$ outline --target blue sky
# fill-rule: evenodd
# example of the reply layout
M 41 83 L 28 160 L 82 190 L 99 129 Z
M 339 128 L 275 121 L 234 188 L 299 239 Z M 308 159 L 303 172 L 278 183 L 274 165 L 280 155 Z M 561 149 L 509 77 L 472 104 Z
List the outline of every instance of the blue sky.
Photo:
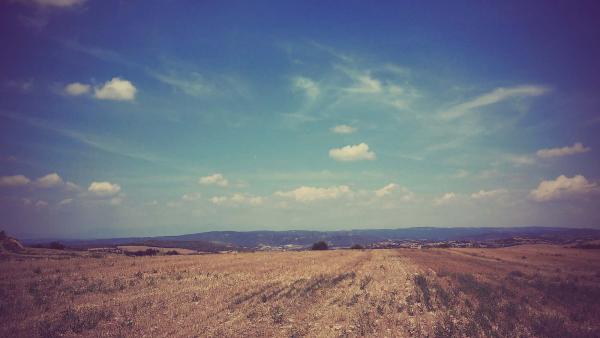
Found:
M 173 234 L 213 230 L 393 228 L 415 226 L 538 226 L 599 227 L 600 161 L 596 151 L 600 148 L 600 25 L 600 7 L 593 2 L 505 2 L 501 3 L 459 2 L 425 6 L 412 3 L 320 2 L 246 2 L 47 0 L 13 0 L 0 3 L 0 157 L 0 227 L 21 237 L 96 237 Z

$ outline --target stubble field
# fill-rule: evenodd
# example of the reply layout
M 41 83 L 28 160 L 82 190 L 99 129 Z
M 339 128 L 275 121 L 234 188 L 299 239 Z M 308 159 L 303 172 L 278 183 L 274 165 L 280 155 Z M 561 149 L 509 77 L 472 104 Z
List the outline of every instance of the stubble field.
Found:
M 65 255 L 33 254 L 26 257 L 8 257 L 0 262 L 0 337 L 60 336 L 133 337 L 225 337 L 256 336 L 321 337 L 370 336 L 387 337 L 510 336 L 563 337 L 600 337 L 600 255 L 598 250 L 585 250 L 546 245 L 530 245 L 502 249 L 346 250 L 135 257 L 115 255 Z

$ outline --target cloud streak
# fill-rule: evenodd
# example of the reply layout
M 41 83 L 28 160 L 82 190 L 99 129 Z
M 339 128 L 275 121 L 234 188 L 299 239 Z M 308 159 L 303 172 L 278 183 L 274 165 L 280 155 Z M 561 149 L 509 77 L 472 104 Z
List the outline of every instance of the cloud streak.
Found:
M 43 7 L 53 7 L 64 8 L 76 6 L 84 4 L 87 0 L 19 0 L 19 2 L 27 3 L 37 5 Z
M 339 125 L 337 125 L 333 127 L 330 129 L 333 133 L 340 134 L 351 134 L 357 131 L 357 129 L 356 128 L 349 125 L 343 124 Z
M 198 179 L 198 183 L 202 185 L 211 185 L 223 187 L 227 187 L 229 185 L 229 181 L 220 173 L 216 173 L 208 176 L 201 177 Z
M 132 150 L 130 146 L 121 142 L 116 137 L 104 138 L 94 135 L 56 126 L 47 121 L 36 118 L 28 117 L 16 114 L 0 112 L 0 116 L 24 123 L 39 129 L 50 131 L 67 138 L 84 144 L 90 147 L 112 154 L 126 157 L 137 160 L 153 163 L 164 162 L 160 158 L 152 154 L 149 154 L 139 150 Z
M 352 192 L 349 186 L 345 185 L 341 185 L 339 186 L 333 186 L 324 188 L 320 187 L 302 186 L 290 191 L 279 191 L 275 192 L 275 195 L 280 197 L 289 198 L 299 202 L 312 202 L 320 200 L 325 200 L 336 199 L 341 197 L 350 195 Z
M 572 146 L 567 146 L 559 148 L 539 149 L 536 154 L 540 157 L 545 158 L 560 157 L 565 156 L 583 153 L 587 152 L 591 150 L 591 148 L 583 146 L 579 141 Z
M 462 117 L 467 114 L 476 109 L 481 108 L 501 102 L 506 100 L 518 98 L 533 97 L 544 95 L 549 91 L 548 87 L 537 85 L 521 85 L 507 88 L 501 87 L 489 92 L 462 103 L 453 106 L 439 114 L 439 118 L 443 120 L 450 120 Z

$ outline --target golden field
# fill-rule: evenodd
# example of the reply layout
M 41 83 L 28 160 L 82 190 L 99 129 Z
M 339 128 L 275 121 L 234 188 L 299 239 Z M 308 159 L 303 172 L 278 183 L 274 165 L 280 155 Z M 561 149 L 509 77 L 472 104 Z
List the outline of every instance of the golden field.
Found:
M 389 337 L 517 337 L 600 337 L 600 251 L 576 249 L 549 245 L 526 245 L 499 249 L 434 249 L 344 250 L 135 257 L 28 249 L 27 254 L 6 256 L 0 262 L 0 337 L 66 336 L 115 337 L 252 337 L 268 336 L 287 337 L 345 337 L 366 336 Z

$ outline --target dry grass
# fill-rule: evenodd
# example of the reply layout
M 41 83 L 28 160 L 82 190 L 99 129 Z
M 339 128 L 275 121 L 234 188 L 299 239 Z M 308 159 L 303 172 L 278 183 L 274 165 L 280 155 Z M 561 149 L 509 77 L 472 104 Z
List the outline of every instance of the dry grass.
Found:
M 350 250 L 141 257 L 107 256 L 100 258 L 70 256 L 66 259 L 50 259 L 14 258 L 3 261 L 0 279 L 0 336 L 205 336 L 214 337 L 243 336 L 385 336 L 392 337 L 415 336 L 598 336 L 600 327 L 599 308 L 595 300 L 600 299 L 600 258 L 596 251 L 569 249 L 547 246 L 526 246 L 506 249 L 482 250 L 459 249 L 411 250 Z

